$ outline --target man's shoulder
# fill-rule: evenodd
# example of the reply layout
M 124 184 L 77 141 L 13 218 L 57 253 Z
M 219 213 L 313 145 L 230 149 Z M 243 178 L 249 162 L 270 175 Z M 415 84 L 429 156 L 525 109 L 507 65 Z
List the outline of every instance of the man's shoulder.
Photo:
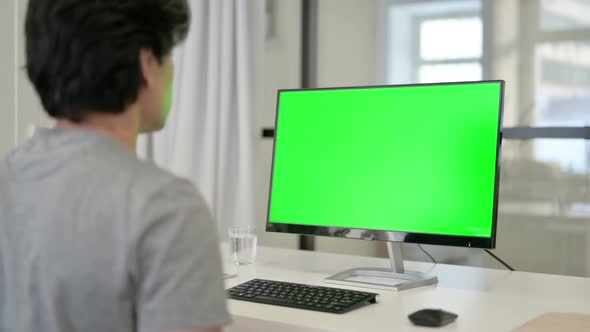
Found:
M 171 172 L 158 166 L 154 162 L 146 160 L 133 156 L 133 158 L 124 159 L 120 159 L 122 165 L 135 192 L 144 195 L 157 194 L 163 191 L 180 191 L 194 193 L 195 189 L 192 183 L 187 180 L 177 176 Z
M 110 174 L 119 174 L 136 182 L 140 183 L 156 185 L 162 185 L 174 182 L 176 183 L 184 181 L 170 172 L 158 166 L 151 161 L 140 159 L 136 154 L 124 147 L 119 146 L 115 147 L 111 144 L 104 144 L 96 149 L 100 150 L 94 156 L 94 160 L 88 160 L 92 163 L 101 164 L 102 172 Z
M 125 202 L 120 206 L 126 210 L 130 222 L 137 227 L 148 227 L 150 223 L 159 218 L 151 216 L 169 213 L 171 208 L 176 211 L 207 210 L 205 201 L 196 188 L 191 182 L 175 175 L 152 162 L 138 158 L 134 153 L 116 149 L 102 147 L 97 150 L 93 162 L 102 164 L 97 172 L 89 171 L 88 175 L 97 176 L 106 184 L 97 184 L 97 188 L 100 188 L 101 195 L 110 196 L 104 200 L 120 203 Z M 86 166 L 88 168 L 92 168 L 91 164 Z M 141 232 L 141 228 L 136 231 Z
M 189 181 L 175 175 L 169 171 L 164 169 L 149 161 L 137 159 L 135 163 L 135 167 L 131 176 L 133 185 L 139 188 L 139 192 L 157 194 L 166 191 L 183 192 L 193 196 L 196 191 L 194 185 Z
M 181 178 L 149 161 L 138 158 L 136 154 L 124 147 L 113 145 L 111 141 L 97 146 L 87 153 L 89 157 L 82 162 L 80 171 L 88 176 L 95 177 L 97 181 L 105 181 L 102 185 L 97 182 L 98 187 L 109 188 L 105 192 L 116 192 L 121 195 L 126 195 L 126 200 L 131 199 L 138 205 L 151 199 L 168 198 L 175 196 L 179 199 L 187 198 L 193 202 L 198 194 L 193 184 L 188 180 Z

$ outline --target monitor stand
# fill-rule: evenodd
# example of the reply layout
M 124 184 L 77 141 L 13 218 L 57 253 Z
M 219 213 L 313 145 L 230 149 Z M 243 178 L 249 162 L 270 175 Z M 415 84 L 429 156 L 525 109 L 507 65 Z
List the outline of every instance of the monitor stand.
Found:
M 358 268 L 347 270 L 326 278 L 324 282 L 335 284 L 379 289 L 396 291 L 400 291 L 427 285 L 438 283 L 436 275 L 404 270 L 401 243 L 397 242 L 387 242 L 389 257 L 391 268 Z

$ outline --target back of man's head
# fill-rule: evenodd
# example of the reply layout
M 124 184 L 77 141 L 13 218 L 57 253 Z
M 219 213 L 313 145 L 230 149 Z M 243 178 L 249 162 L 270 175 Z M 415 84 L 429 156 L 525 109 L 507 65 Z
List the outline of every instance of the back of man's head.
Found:
M 143 82 L 140 60 L 140 50 L 149 49 L 159 61 L 171 52 L 172 48 L 184 39 L 188 31 L 190 17 L 187 0 L 29 0 L 26 22 L 26 50 L 28 75 L 39 95 L 46 111 L 52 117 L 77 122 L 83 121 L 87 111 L 115 114 L 124 112 L 125 108 L 136 101 Z

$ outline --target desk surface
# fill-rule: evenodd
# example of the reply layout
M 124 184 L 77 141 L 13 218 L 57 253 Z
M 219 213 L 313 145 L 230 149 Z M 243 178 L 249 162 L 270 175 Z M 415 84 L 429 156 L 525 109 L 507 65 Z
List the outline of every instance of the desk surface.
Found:
M 231 287 L 254 278 L 259 278 L 360 290 L 379 293 L 378 302 L 342 315 L 302 310 L 233 300 L 229 300 L 229 308 L 236 321 L 235 331 L 248 330 L 239 328 L 240 321 L 247 321 L 251 331 L 256 329 L 256 322 L 266 330 L 273 324 L 285 331 L 440 331 L 493 332 L 510 331 L 546 312 L 562 312 L 590 314 L 590 279 L 584 278 L 499 270 L 405 261 L 405 269 L 433 273 L 439 277 L 439 284 L 400 292 L 386 291 L 326 284 L 323 278 L 346 269 L 358 267 L 388 267 L 388 260 L 378 258 L 342 255 L 263 247 L 259 247 L 257 264 L 238 267 L 238 277 L 226 280 L 226 287 Z M 407 318 L 408 314 L 423 308 L 439 308 L 459 314 L 457 322 L 440 329 L 421 328 L 413 326 Z

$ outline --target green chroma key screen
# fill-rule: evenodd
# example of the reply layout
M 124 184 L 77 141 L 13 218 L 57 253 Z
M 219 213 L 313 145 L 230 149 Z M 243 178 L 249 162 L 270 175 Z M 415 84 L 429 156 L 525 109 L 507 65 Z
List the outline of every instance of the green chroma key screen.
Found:
M 498 141 L 501 108 L 502 82 L 486 82 L 426 85 L 306 90 L 280 90 L 269 212 L 269 222 L 274 223 L 378 230 L 492 238 Z

